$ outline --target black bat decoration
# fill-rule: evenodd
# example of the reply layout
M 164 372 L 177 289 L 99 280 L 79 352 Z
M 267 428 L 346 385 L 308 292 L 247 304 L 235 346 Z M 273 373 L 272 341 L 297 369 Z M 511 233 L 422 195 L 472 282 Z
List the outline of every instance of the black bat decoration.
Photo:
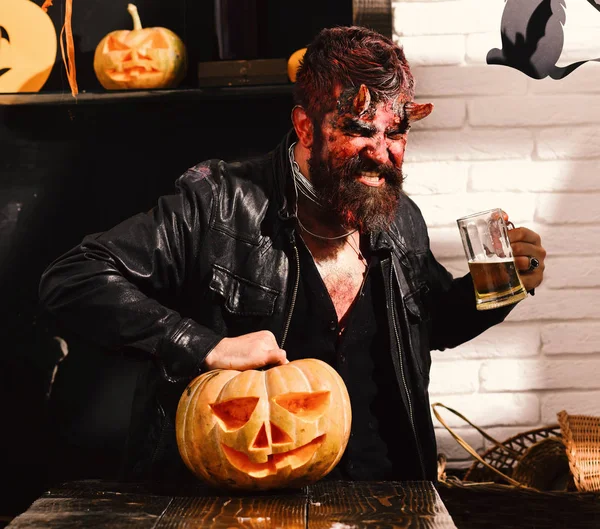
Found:
M 597 1 L 593 0 L 588 0 L 589 3 L 598 10 L 600 11 L 600 5 Z
M 494 48 L 489 51 L 486 58 L 487 63 L 512 67 L 535 79 L 541 79 L 549 76 L 554 79 L 561 79 L 589 60 L 579 61 L 564 67 L 560 67 L 556 65 L 561 55 L 564 43 L 564 33 L 563 26 L 566 20 L 566 0 L 506 0 L 501 23 L 501 35 L 502 49 Z M 587 1 L 600 11 L 600 6 L 593 0 Z M 600 59 L 589 59 L 593 61 L 600 61 Z

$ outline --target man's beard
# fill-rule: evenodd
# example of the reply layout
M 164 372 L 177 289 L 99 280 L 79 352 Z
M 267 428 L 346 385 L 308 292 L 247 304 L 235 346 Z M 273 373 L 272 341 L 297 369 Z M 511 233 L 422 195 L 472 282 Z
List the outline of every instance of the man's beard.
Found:
M 310 179 L 325 207 L 339 218 L 342 224 L 350 228 L 357 228 L 362 232 L 385 230 L 393 220 L 401 192 L 404 178 L 401 168 L 397 168 L 392 165 L 379 164 L 367 158 L 362 158 L 358 155 L 347 160 L 339 167 L 334 167 L 330 160 L 321 159 L 321 141 L 315 141 L 309 159 Z M 380 187 L 368 186 L 358 181 L 358 176 L 366 171 L 385 179 L 385 184 Z

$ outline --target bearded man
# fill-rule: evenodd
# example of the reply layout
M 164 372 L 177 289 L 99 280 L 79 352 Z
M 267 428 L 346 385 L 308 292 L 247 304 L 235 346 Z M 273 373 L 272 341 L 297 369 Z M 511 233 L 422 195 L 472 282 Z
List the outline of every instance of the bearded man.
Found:
M 328 477 L 356 480 L 436 480 L 436 447 L 428 396 L 430 350 L 458 346 L 503 320 L 512 307 L 477 312 L 471 277 L 453 278 L 431 253 L 425 222 L 416 204 L 402 192 L 402 166 L 410 125 L 430 113 L 433 105 L 415 103 L 413 78 L 402 49 L 387 38 L 361 27 L 340 27 L 323 30 L 308 47 L 297 76 L 293 127 L 277 148 L 262 157 L 234 164 L 212 159 L 194 166 L 177 180 L 177 194 L 161 197 L 152 212 L 136 215 L 104 233 L 91 236 L 49 266 L 40 283 L 42 307 L 74 331 L 108 348 L 134 348 L 147 356 L 147 369 L 136 390 L 124 475 L 136 479 L 181 479 L 191 476 L 178 455 L 174 423 L 177 402 L 187 383 L 203 371 L 219 368 L 248 369 L 280 364 L 303 357 L 320 358 L 335 367 L 346 383 L 352 401 L 352 431 L 344 457 Z M 536 233 L 519 227 L 509 233 L 525 287 L 530 290 L 541 284 L 545 252 Z M 525 272 L 530 257 L 535 257 L 541 266 Z

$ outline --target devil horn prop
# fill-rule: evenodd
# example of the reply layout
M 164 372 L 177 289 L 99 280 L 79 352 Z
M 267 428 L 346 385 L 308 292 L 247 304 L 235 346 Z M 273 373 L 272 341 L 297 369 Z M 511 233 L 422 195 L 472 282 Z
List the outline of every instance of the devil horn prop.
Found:
M 353 110 L 355 114 L 359 116 L 366 112 L 370 105 L 371 101 L 371 96 L 369 90 L 365 84 L 361 84 L 357 94 L 353 101 Z
M 420 120 L 428 116 L 432 112 L 433 108 L 433 104 L 431 103 L 417 104 L 419 103 L 410 102 L 405 105 L 404 109 L 407 115 L 409 123 Z

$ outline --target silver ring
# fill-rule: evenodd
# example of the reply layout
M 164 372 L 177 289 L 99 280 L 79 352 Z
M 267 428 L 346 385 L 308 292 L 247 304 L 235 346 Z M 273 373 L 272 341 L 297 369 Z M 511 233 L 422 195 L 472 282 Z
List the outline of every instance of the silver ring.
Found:
M 540 264 L 539 260 L 537 258 L 533 257 L 529 257 L 529 266 L 526 272 L 531 272 L 538 268 Z

